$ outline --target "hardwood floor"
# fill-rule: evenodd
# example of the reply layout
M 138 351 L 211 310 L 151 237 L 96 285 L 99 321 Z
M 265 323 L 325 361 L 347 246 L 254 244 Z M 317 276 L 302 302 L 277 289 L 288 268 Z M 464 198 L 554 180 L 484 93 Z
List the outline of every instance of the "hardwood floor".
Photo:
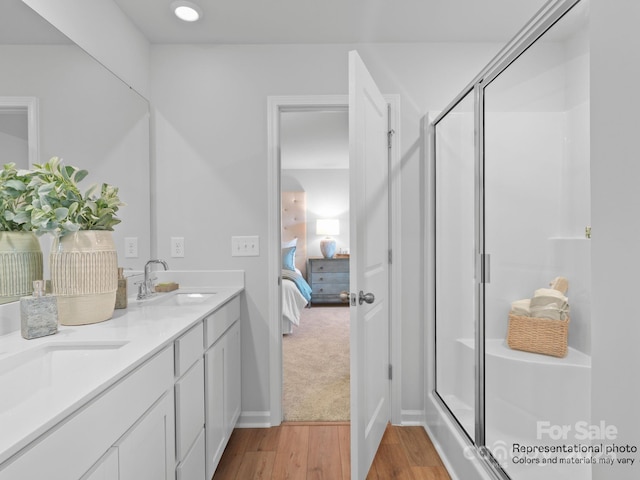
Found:
M 267 429 L 235 429 L 212 480 L 350 480 L 350 436 L 348 423 L 284 423 L 280 426 Z M 450 480 L 449 476 L 433 445 L 422 427 L 399 427 L 389 425 L 385 433 L 366 480 Z

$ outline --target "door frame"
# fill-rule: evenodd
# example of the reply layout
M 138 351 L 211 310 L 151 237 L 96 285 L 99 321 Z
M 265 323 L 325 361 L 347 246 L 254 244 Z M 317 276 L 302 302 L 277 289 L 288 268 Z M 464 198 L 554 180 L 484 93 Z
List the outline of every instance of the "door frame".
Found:
M 34 164 L 40 162 L 39 155 L 39 102 L 37 97 L 27 96 L 0 96 L 0 115 L 5 114 L 10 114 L 26 112 L 27 116 L 27 134 L 28 156 L 28 169 Z
M 281 231 L 279 227 L 281 223 L 280 148 L 280 116 L 281 112 L 328 111 L 335 109 L 348 109 L 348 95 L 308 95 L 304 96 L 269 96 L 267 100 L 268 128 L 268 290 L 269 299 L 268 306 L 270 377 L 270 426 L 280 425 L 283 419 L 282 402 L 283 383 L 281 279 Z M 392 251 L 392 262 L 389 269 L 390 283 L 390 361 L 393 366 L 393 378 L 390 382 L 391 420 L 394 424 L 402 424 L 401 323 L 402 306 L 400 300 L 402 291 L 400 270 L 401 260 L 401 187 L 400 122 L 400 95 L 383 95 L 390 107 L 389 114 L 390 129 L 394 131 L 390 149 L 389 208 L 390 247 Z

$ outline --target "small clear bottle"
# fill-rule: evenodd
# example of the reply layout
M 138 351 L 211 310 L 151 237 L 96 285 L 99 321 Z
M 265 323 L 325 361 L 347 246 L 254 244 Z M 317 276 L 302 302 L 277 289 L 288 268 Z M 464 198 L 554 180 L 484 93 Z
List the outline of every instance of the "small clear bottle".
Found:
M 45 282 L 42 280 L 37 280 L 33 282 L 33 292 L 32 296 L 20 298 L 21 326 L 21 333 L 23 338 L 28 339 L 32 339 L 50 335 L 57 333 L 58 329 L 58 320 L 57 297 L 45 294 Z
M 115 309 L 123 309 L 127 308 L 128 304 L 127 295 L 127 278 L 124 276 L 122 267 L 118 267 L 118 281 L 116 295 L 115 305 Z

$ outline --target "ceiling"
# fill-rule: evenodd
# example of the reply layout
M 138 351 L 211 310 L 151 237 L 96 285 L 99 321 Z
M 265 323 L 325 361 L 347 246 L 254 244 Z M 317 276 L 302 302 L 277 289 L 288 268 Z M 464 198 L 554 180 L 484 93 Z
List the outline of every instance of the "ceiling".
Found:
M 171 0 L 113 0 L 152 43 L 274 44 L 311 43 L 364 43 L 369 42 L 392 43 L 419 42 L 507 42 L 546 2 L 546 0 L 319 0 L 190 0 L 200 5 L 204 12 L 203 19 L 194 23 L 185 23 L 174 17 L 169 7 Z

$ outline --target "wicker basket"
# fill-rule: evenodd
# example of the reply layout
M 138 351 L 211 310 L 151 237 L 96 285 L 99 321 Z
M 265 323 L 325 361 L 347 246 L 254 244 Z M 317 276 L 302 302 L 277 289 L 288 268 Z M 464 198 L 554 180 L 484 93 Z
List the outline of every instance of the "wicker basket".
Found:
M 554 320 L 541 318 L 520 316 L 509 313 L 509 323 L 507 337 L 507 343 L 509 347 L 513 349 L 559 357 L 565 357 L 567 354 L 567 343 L 568 337 L 569 317 L 565 320 Z

